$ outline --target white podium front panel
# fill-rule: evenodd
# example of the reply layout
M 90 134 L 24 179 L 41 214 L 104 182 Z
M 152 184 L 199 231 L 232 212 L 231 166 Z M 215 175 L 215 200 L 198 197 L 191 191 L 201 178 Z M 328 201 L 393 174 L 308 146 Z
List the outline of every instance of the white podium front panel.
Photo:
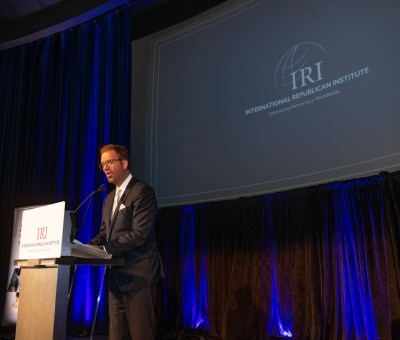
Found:
M 23 211 L 19 258 L 22 259 L 55 258 L 62 256 L 63 237 L 65 202 L 61 202 L 53 204 L 39 207 Z

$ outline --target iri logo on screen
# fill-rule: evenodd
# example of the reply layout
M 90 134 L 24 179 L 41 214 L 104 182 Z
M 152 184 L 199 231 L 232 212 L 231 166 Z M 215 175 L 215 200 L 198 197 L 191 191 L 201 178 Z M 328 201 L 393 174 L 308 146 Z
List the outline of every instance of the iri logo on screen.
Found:
M 324 48 L 319 44 L 312 42 L 304 42 L 294 46 L 283 55 L 278 64 L 275 73 L 275 85 L 277 89 L 282 88 L 288 88 L 292 91 L 300 89 L 318 82 L 324 79 L 322 70 L 323 62 L 327 54 Z

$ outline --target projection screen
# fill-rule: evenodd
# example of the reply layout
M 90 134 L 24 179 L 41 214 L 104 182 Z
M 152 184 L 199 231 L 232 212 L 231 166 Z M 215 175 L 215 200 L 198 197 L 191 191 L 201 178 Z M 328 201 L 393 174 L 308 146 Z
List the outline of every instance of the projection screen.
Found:
M 331 181 L 377 174 L 381 171 L 392 171 L 400 169 L 400 117 L 398 108 L 400 64 L 400 19 L 400 3 L 395 1 L 337 1 L 333 2 L 309 1 L 255 1 L 230 1 L 170 29 L 134 42 L 133 47 L 133 108 L 132 117 L 134 165 L 155 189 L 160 206 L 177 205 L 269 193 Z

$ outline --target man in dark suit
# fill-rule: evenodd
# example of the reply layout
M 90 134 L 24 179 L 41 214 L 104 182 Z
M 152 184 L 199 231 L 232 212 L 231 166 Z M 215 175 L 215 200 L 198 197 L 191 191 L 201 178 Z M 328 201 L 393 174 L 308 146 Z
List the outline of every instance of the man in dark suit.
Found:
M 156 286 L 162 271 L 162 266 L 155 235 L 155 223 L 157 208 L 155 193 L 151 187 L 133 177 L 129 169 L 129 152 L 124 146 L 109 144 L 100 148 L 101 160 L 100 166 L 109 182 L 117 187 L 107 195 L 104 201 L 102 213 L 102 221 L 99 234 L 88 243 L 97 246 L 102 246 L 115 257 L 123 257 L 126 265 L 117 268 L 113 267 L 110 271 L 109 292 L 108 291 L 110 324 L 109 339 L 113 340 L 118 339 L 150 340 L 155 338 L 156 329 L 154 307 L 156 296 Z

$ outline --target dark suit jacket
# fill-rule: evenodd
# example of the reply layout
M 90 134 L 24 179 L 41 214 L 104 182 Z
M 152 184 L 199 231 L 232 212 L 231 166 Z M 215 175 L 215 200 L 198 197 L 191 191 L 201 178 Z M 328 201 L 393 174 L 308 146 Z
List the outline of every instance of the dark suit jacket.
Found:
M 129 291 L 154 285 L 158 282 L 162 269 L 162 265 L 157 245 L 155 231 L 155 225 L 157 210 L 156 197 L 152 188 L 148 185 L 140 181 L 133 177 L 130 181 L 117 206 L 116 211 L 111 220 L 110 219 L 112 206 L 115 193 L 115 189 L 108 194 L 104 201 L 102 215 L 102 221 L 99 234 L 88 243 L 95 245 L 104 245 L 107 251 L 115 257 L 124 257 L 126 265 L 122 267 L 113 267 L 111 271 L 111 280 L 110 285 L 116 284 L 121 291 Z

